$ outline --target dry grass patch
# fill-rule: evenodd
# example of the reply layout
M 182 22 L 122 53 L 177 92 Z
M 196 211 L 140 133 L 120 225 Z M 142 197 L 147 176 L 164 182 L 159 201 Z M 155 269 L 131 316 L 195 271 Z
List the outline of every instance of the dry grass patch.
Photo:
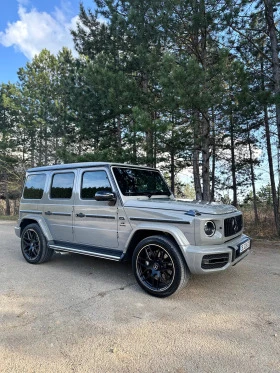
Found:
M 273 208 L 270 206 L 263 206 L 258 208 L 259 221 L 257 224 L 255 221 L 255 217 L 253 207 L 246 207 L 248 206 L 239 209 L 243 212 L 244 218 L 244 225 L 245 229 L 244 232 L 250 236 L 254 238 L 274 240 L 279 238 L 276 231 L 274 219 Z

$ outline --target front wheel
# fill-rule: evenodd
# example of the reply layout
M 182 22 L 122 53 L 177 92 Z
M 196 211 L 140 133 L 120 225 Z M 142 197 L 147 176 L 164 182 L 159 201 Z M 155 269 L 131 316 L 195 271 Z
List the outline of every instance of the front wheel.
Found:
M 142 240 L 135 249 L 132 259 L 133 272 L 139 285 L 147 292 L 152 295 L 159 297 L 166 297 L 174 293 L 186 285 L 190 277 L 190 272 L 179 250 L 174 242 L 169 238 L 162 236 L 152 236 Z
M 25 227 L 22 232 L 21 237 L 21 248 L 23 256 L 27 262 L 34 264 L 42 263 L 48 261 L 52 256 L 54 252 L 51 248 L 48 247 L 45 237 L 42 232 L 38 224 L 34 223 L 35 224 L 30 224 Z

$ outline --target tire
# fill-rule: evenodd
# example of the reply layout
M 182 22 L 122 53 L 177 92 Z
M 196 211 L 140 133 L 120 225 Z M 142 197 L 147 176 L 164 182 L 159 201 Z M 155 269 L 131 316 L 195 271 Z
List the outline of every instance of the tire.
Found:
M 132 259 L 132 266 L 134 274 L 138 283 L 145 291 L 154 296 L 163 298 L 171 295 L 183 288 L 187 283 L 190 277 L 190 272 L 176 244 L 169 238 L 162 236 L 152 236 L 144 239 L 137 245 L 134 251 Z
M 21 237 L 21 248 L 23 256 L 28 263 L 35 264 L 39 264 L 50 260 L 55 250 L 50 249 L 47 245 L 47 241 L 40 228 L 35 222 L 34 224 L 30 224 L 25 227 L 22 232 Z

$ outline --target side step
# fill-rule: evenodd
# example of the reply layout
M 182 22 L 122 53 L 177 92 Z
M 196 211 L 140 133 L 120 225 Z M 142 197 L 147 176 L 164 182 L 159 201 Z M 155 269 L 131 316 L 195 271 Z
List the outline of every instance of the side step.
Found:
M 47 246 L 56 251 L 69 252 L 74 253 L 91 256 L 116 261 L 120 261 L 123 259 L 124 255 L 123 251 L 111 249 L 95 247 L 87 245 L 75 244 L 70 243 L 68 242 L 54 241 L 50 241 Z

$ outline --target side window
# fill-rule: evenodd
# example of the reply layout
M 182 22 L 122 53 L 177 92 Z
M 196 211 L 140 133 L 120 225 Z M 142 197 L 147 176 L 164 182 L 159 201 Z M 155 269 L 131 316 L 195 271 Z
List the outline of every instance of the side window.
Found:
M 23 198 L 26 199 L 41 199 L 43 195 L 45 184 L 46 179 L 46 175 L 44 174 L 37 174 L 35 175 L 29 175 L 26 180 L 24 189 L 23 194 Z
M 58 173 L 53 175 L 50 193 L 50 197 L 56 199 L 70 199 L 72 196 L 73 186 L 74 182 L 74 178 L 75 176 L 73 172 L 69 173 Z
M 98 191 L 109 191 L 111 192 L 112 190 L 107 174 L 105 171 L 87 171 L 83 173 L 82 177 L 81 194 L 81 198 L 84 199 L 95 199 L 95 193 Z

